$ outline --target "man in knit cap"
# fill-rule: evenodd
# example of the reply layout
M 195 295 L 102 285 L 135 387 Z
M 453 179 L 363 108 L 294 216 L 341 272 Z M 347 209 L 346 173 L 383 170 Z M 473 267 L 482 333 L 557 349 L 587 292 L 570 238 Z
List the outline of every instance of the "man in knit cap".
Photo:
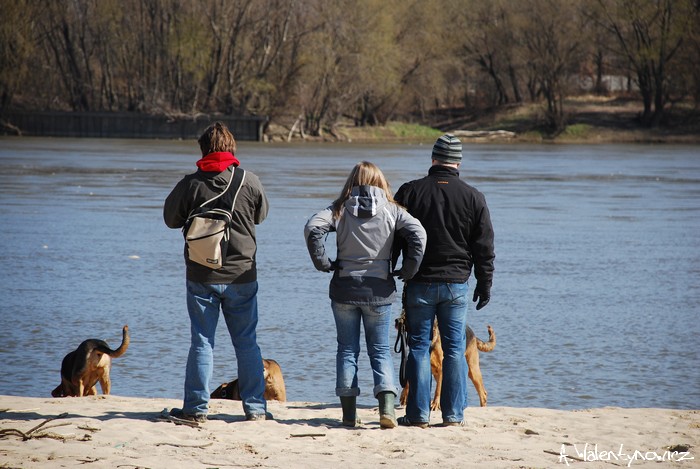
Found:
M 407 363 L 406 374 L 410 390 L 406 407 L 406 415 L 398 420 L 400 425 L 426 427 L 430 420 L 431 382 L 430 347 L 433 320 L 437 319 L 444 353 L 441 404 L 443 425 L 463 425 L 463 415 L 466 404 L 467 366 L 465 358 L 468 294 L 468 282 L 473 267 L 476 284 L 472 298 L 478 311 L 489 302 L 494 266 L 494 235 L 489 212 L 483 194 L 460 179 L 459 168 L 462 158 L 462 145 L 459 139 L 450 134 L 445 134 L 436 141 L 432 151 L 432 165 L 426 177 L 403 184 L 395 195 L 395 200 L 422 223 L 427 233 L 427 244 L 425 254 L 417 274 L 405 284 L 408 343 L 410 350 Z

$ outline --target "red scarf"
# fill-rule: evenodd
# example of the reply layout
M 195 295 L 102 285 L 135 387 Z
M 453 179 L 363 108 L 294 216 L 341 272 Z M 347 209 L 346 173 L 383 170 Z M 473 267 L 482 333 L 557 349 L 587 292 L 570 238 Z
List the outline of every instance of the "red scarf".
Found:
M 202 171 L 211 172 L 221 172 L 227 169 L 231 165 L 239 166 L 240 163 L 232 152 L 214 152 L 208 154 L 196 162 L 197 167 Z

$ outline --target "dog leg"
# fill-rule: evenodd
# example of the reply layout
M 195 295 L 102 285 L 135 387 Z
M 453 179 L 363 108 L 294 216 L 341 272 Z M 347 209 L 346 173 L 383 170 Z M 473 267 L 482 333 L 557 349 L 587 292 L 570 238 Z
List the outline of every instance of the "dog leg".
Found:
M 108 374 L 105 374 L 99 378 L 99 382 L 102 390 L 103 395 L 109 395 L 111 390 L 111 382 L 110 378 Z M 93 387 L 94 390 L 97 387 Z
M 466 357 L 469 370 L 468 373 L 469 378 L 472 382 L 479 396 L 480 404 L 481 408 L 487 406 L 487 392 L 484 387 L 483 382 L 482 374 L 480 370 L 479 356 L 475 346 L 467 349 Z
M 407 402 L 407 398 L 409 390 L 409 384 L 407 381 L 405 386 L 402 390 L 400 397 L 400 405 L 405 406 Z
M 441 409 L 441 396 L 443 373 L 442 363 L 443 357 L 441 348 L 439 355 L 437 353 L 431 354 L 431 365 L 435 362 L 435 366 L 431 366 L 431 370 L 436 383 L 435 393 L 433 399 L 431 403 L 431 410 L 435 411 Z
M 438 327 L 437 319 L 434 319 L 431 335 L 430 358 L 431 372 L 436 384 L 434 396 L 431 405 L 431 410 L 441 410 L 441 396 L 443 373 L 443 364 L 444 354 L 441 342 L 441 334 Z

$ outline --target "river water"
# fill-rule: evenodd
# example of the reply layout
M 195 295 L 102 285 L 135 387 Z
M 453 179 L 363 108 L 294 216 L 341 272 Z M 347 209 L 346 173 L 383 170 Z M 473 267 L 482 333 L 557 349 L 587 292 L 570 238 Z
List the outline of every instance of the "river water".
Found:
M 496 233 L 496 270 L 490 305 L 478 312 L 470 307 L 469 324 L 485 340 L 487 323 L 495 327 L 498 343 L 494 351 L 480 355 L 490 405 L 574 409 L 606 406 L 700 408 L 700 148 L 696 146 L 578 145 L 467 145 L 460 176 L 486 194 Z M 0 395 L 48 396 L 58 383 L 61 358 L 88 337 L 102 338 L 117 347 L 124 323 L 130 326 L 132 341 L 128 353 L 112 362 L 112 393 L 126 396 L 182 398 L 190 328 L 185 306 L 181 233 L 164 227 L 161 214 L 163 200 L 177 181 L 193 169 L 199 147 L 191 141 L 4 138 L 0 140 L 0 285 Z M 276 145 L 241 142 L 238 153 L 244 167 L 259 175 L 272 206 L 268 218 L 259 228 L 259 341 L 264 357 L 277 360 L 282 365 L 289 401 L 334 402 L 335 331 L 327 292 L 329 275 L 314 271 L 303 240 L 304 221 L 335 198 L 352 166 L 364 158 L 381 166 L 395 191 L 402 182 L 424 176 L 429 166 L 431 145 Z M 217 333 L 213 387 L 238 375 L 233 350 L 222 320 Z M 361 403 L 373 404 L 371 374 L 364 344 L 360 366 Z M 478 396 L 469 384 L 469 406 L 478 405 Z

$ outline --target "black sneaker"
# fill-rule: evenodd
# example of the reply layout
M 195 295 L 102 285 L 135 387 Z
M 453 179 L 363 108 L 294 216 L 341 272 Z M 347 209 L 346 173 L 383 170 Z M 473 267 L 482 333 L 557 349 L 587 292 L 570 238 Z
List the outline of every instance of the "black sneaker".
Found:
M 184 413 L 182 409 L 177 408 L 173 408 L 169 413 L 170 416 L 177 419 L 186 421 L 199 423 L 203 423 L 207 422 L 207 414 L 190 414 Z
M 397 420 L 398 425 L 403 426 L 407 426 L 423 428 L 427 428 L 430 424 L 427 422 L 416 422 L 410 421 L 407 417 L 403 416 L 404 417 L 399 417 Z
M 271 413 L 267 412 L 266 413 L 254 414 L 252 414 L 246 415 L 246 421 L 250 421 L 269 420 L 274 420 L 273 416 Z
M 463 420 L 461 421 L 444 421 L 436 426 L 442 427 L 457 426 L 466 426 L 466 422 Z

